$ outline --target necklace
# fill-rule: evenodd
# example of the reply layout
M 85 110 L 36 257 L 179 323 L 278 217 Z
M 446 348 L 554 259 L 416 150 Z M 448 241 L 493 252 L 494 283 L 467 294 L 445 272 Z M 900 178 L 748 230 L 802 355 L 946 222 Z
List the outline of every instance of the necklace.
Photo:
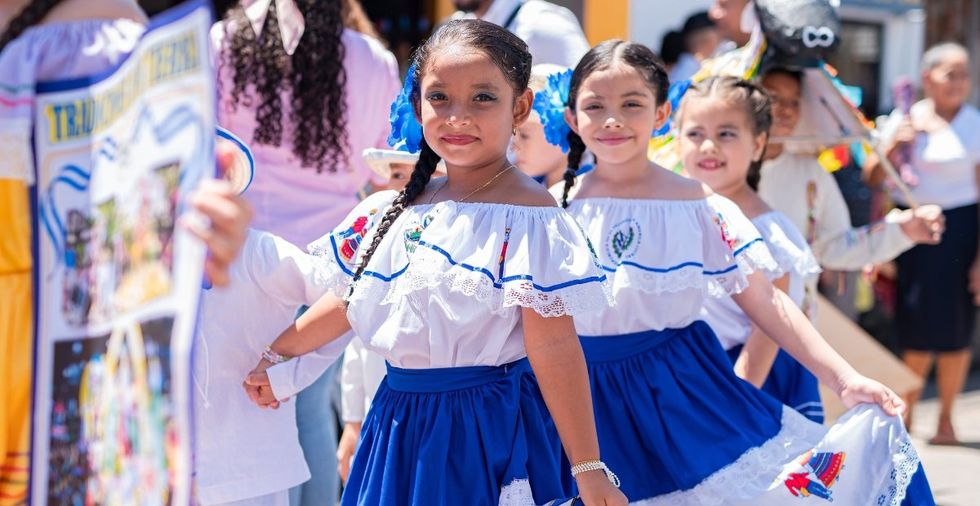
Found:
M 465 196 L 457 200 L 457 202 L 462 202 L 473 196 L 473 195 L 486 188 L 501 176 L 514 167 L 514 165 L 509 165 L 508 167 L 500 171 L 482 185 L 469 193 Z M 448 184 L 448 177 L 433 194 L 429 199 L 428 204 L 431 204 L 440 191 Z

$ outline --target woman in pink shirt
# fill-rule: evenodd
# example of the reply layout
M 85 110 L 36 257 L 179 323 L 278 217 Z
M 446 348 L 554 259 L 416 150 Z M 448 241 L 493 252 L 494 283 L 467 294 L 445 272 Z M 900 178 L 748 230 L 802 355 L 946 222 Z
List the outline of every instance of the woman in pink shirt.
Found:
M 389 129 L 388 110 L 401 85 L 395 58 L 377 41 L 344 27 L 343 2 L 308 0 L 242 0 L 212 28 L 212 42 L 217 54 L 219 123 L 249 143 L 255 159 L 255 177 L 245 196 L 255 208 L 254 227 L 272 232 L 302 248 L 336 226 L 358 202 L 357 193 L 376 177 L 359 155 L 367 147 L 385 147 Z M 339 496 L 339 482 L 336 468 L 337 420 L 332 404 L 339 401 L 335 367 L 329 369 L 298 395 L 296 408 L 299 437 L 313 479 L 292 491 L 290 501 L 294 506 L 333 504 Z

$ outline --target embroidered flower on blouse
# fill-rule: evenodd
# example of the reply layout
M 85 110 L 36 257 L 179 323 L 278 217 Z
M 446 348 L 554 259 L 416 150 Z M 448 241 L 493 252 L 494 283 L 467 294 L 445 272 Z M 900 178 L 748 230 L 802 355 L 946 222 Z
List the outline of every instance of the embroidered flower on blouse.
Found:
M 570 129 L 564 118 L 564 112 L 568 99 L 572 74 L 571 69 L 549 75 L 545 89 L 536 93 L 534 97 L 533 109 L 538 113 L 543 126 L 546 140 L 551 144 L 560 147 L 565 154 L 570 150 L 567 138 Z
M 422 128 L 416 117 L 412 99 L 416 86 L 415 77 L 416 65 L 414 61 L 408 70 L 402 89 L 391 105 L 390 112 L 391 133 L 387 139 L 388 145 L 403 151 L 414 153 L 419 151 L 422 138 Z
M 671 114 L 675 114 L 679 107 L 680 101 L 693 82 L 689 79 L 681 81 L 678 81 L 671 84 L 668 93 L 668 99 L 671 105 Z M 672 129 L 672 122 L 670 118 L 668 119 L 661 128 L 657 129 L 652 133 L 654 137 L 665 135 Z

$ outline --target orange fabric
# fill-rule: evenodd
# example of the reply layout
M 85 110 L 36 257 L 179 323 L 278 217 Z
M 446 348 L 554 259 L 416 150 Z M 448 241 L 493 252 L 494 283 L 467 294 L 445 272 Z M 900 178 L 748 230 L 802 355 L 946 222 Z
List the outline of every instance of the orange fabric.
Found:
M 31 374 L 32 354 L 32 307 L 30 223 L 27 188 L 21 180 L 0 180 L 0 302 L 0 396 L 0 506 L 11 506 L 25 504 L 28 488 Z

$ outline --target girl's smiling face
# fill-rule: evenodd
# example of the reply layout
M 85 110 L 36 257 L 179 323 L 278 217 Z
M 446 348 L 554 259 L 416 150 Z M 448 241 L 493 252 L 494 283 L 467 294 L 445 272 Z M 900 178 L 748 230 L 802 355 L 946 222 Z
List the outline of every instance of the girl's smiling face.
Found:
M 669 115 L 669 104 L 658 105 L 654 93 L 642 75 L 629 64 L 615 63 L 606 68 L 597 70 L 584 79 L 578 91 L 574 112 L 566 109 L 566 119 L 600 163 L 620 164 L 646 155 L 647 147 L 653 131 L 664 123 Z
M 680 152 L 686 171 L 693 177 L 707 184 L 714 191 L 722 194 L 746 184 L 746 178 L 751 162 L 761 158 L 767 139 L 765 133 L 755 134 L 746 107 L 728 99 L 709 97 L 690 97 L 684 104 L 679 118 L 680 126 Z
M 505 157 L 513 128 L 525 121 L 531 109 L 532 95 L 528 89 L 518 94 L 499 68 L 484 53 L 465 46 L 449 47 L 432 55 L 420 82 L 420 100 L 417 108 L 426 143 L 451 166 L 476 167 L 488 164 Z

